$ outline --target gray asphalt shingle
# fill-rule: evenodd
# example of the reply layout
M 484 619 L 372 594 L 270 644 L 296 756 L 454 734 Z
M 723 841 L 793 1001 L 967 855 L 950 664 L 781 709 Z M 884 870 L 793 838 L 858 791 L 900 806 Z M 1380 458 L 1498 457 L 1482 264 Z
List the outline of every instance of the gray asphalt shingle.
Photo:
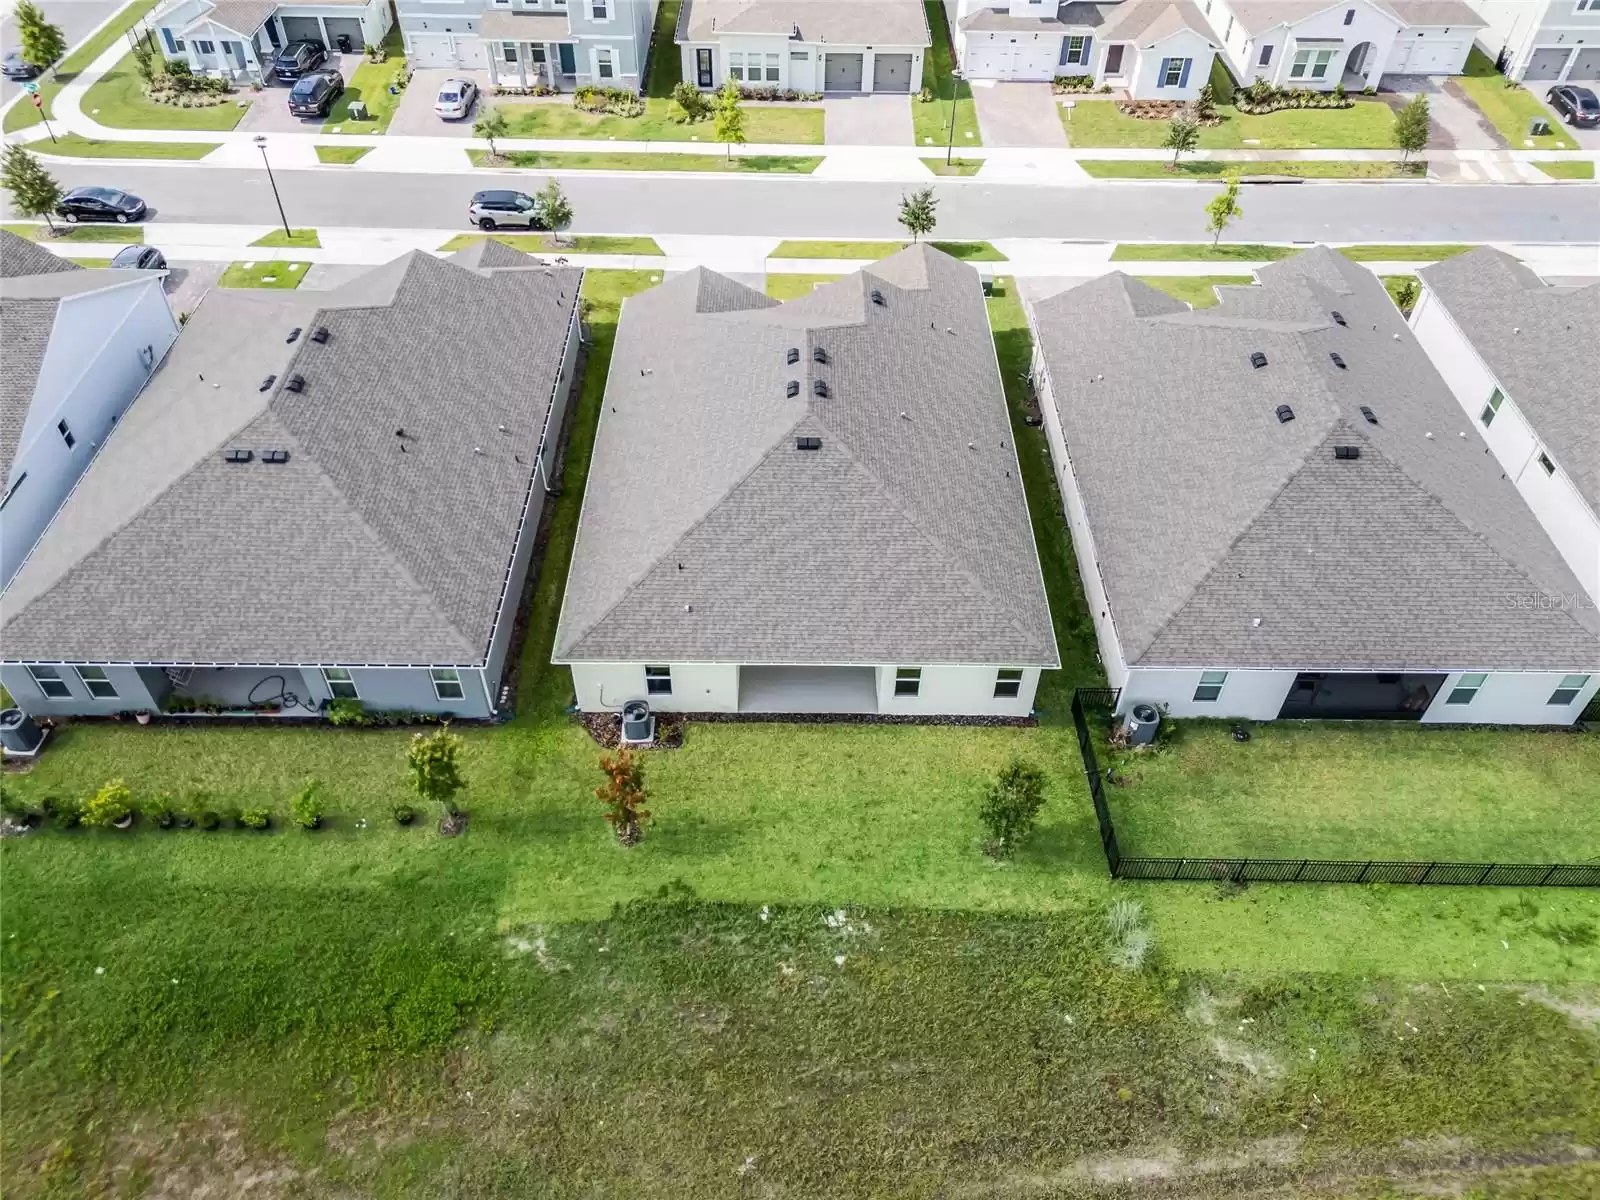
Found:
M 808 42 L 825 42 L 844 45 L 928 46 L 931 41 L 924 9 L 920 0 L 872 0 L 867 4 L 856 0 L 683 0 L 675 33 L 676 42 L 712 42 L 726 36 L 776 34 Z

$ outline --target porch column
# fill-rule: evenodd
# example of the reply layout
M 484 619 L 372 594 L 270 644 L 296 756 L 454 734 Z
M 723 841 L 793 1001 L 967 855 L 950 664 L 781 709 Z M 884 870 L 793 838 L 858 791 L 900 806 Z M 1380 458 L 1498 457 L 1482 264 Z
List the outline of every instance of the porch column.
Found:
M 527 62 L 530 53 L 529 44 L 520 42 L 517 45 L 517 63 L 520 86 L 524 88 L 528 87 Z
M 501 84 L 499 54 L 495 52 L 496 47 L 486 54 L 492 85 L 497 86 Z
M 1371 43 L 1373 61 L 1369 66 L 1365 76 L 1365 87 L 1376 89 L 1382 74 L 1383 65 L 1392 50 L 1392 41 L 1390 47 L 1380 52 L 1376 43 Z
M 333 42 L 330 40 L 326 25 L 326 19 L 321 16 L 317 17 L 322 42 L 325 49 L 331 52 L 335 49 Z

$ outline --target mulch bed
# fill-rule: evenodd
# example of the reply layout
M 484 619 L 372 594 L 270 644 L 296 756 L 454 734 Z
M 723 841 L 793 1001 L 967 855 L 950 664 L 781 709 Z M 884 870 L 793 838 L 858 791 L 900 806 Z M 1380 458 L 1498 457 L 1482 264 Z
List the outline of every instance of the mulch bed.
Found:
M 854 714 L 817 713 L 699 713 L 667 714 L 656 712 L 657 740 L 652 748 L 673 749 L 683 746 L 686 723 L 833 725 L 928 725 L 982 727 L 1035 727 L 1039 722 L 1031 717 L 967 716 L 920 716 L 858 713 Z M 620 716 L 612 713 L 578 713 L 577 718 L 593 740 L 603 747 L 614 748 L 620 744 Z
M 614 749 L 620 745 L 621 719 L 617 713 L 580 713 L 577 718 L 592 739 L 603 748 Z M 684 741 L 684 721 L 679 715 L 656 713 L 656 741 L 649 747 L 638 746 L 629 748 L 644 749 L 680 749 Z

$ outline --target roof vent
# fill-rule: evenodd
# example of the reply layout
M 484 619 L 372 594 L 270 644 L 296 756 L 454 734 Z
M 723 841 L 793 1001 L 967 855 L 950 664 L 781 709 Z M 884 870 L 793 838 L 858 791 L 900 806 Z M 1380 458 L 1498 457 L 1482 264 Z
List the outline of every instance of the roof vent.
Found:
M 886 306 L 886 301 L 881 290 L 875 288 L 870 291 L 870 296 L 872 303 L 878 306 Z
M 820 346 L 816 346 L 813 352 L 813 359 L 816 363 L 823 364 L 827 364 L 829 360 L 826 350 Z
M 820 437 L 812 436 L 804 436 L 795 438 L 795 448 L 799 451 L 816 451 L 821 449 L 822 441 Z
M 248 449 L 235 448 L 226 451 L 223 457 L 225 462 L 233 464 L 241 464 L 251 462 L 254 452 Z
M 1295 419 L 1295 415 L 1291 407 L 1285 403 L 1276 407 L 1276 414 L 1277 418 L 1280 423 L 1287 423 Z
M 1347 326 L 1347 322 L 1343 315 L 1336 310 L 1331 312 L 1331 316 L 1334 322 L 1341 326 Z
M 1329 356 L 1334 365 L 1341 370 L 1346 370 L 1347 366 L 1344 360 L 1340 354 L 1336 352 L 1330 352 Z
M 269 464 L 283 464 L 289 462 L 289 451 L 282 449 L 270 449 L 262 452 L 262 462 Z
M 1368 423 L 1375 425 L 1379 423 L 1374 411 L 1371 407 L 1364 405 L 1359 407 L 1361 414 Z
M 827 398 L 829 394 L 829 390 L 826 382 L 820 378 L 813 381 L 812 388 L 814 396 L 821 398 Z
M 306 382 L 305 377 L 300 374 L 294 374 L 287 382 L 285 386 L 287 390 L 297 394 L 303 392 Z
M 1355 445 L 1336 445 L 1334 449 L 1335 451 L 1335 458 L 1339 460 L 1354 460 L 1360 458 L 1360 447 Z
M 798 363 L 800 360 L 800 350 L 796 347 L 792 347 L 788 349 L 786 359 L 787 363 L 791 365 Z
M 298 340 L 302 332 L 302 327 L 294 327 L 290 332 L 286 340 L 286 344 L 291 344 Z
M 311 337 L 311 341 L 320 344 L 325 344 L 329 341 L 330 332 L 327 326 L 318 326 Z
M 786 387 L 786 393 L 787 397 L 791 398 L 798 397 L 800 390 L 800 382 L 797 380 L 788 380 Z
M 1250 354 L 1250 361 L 1253 368 L 1258 369 L 1264 368 L 1267 364 L 1267 357 L 1263 352 L 1257 351 Z
M 277 377 L 275 374 L 270 374 L 263 379 L 258 389 L 261 392 L 265 392 L 272 387 Z

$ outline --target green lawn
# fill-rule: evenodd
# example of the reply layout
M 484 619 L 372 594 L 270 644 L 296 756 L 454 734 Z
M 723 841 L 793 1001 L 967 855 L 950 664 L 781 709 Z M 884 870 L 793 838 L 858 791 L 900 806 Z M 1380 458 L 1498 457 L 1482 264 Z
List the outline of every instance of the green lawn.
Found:
M 1079 160 L 1077 164 L 1093 177 L 1182 180 L 1237 177 L 1243 175 L 1264 175 L 1315 178 L 1402 178 L 1424 176 L 1428 165 L 1418 159 L 1408 163 L 1386 162 L 1297 161 L 1289 160 L 1250 162 L 1230 162 L 1191 159 L 1181 162 L 1175 170 L 1170 162 L 1103 160 Z
M 774 156 L 739 154 L 730 157 L 721 153 L 579 152 L 509 151 L 494 159 L 484 150 L 469 150 L 468 154 L 475 166 L 491 169 L 509 167 L 544 170 L 602 170 L 656 172 L 705 172 L 810 174 L 822 163 L 822 157 Z
M 781 259 L 882 259 L 905 249 L 910 243 L 899 241 L 859 241 L 785 240 L 776 247 L 769 257 Z M 934 241 L 933 246 L 952 256 L 967 261 L 1002 262 L 1008 259 L 989 242 L 964 242 Z
M 287 234 L 281 229 L 277 229 L 249 244 L 255 247 L 283 247 L 320 248 L 320 239 L 316 229 L 293 229 Z
M 1230 106 L 1219 106 L 1222 123 L 1200 129 L 1200 149 L 1235 148 L 1286 149 L 1329 148 L 1393 148 L 1393 113 L 1384 102 L 1373 100 L 1359 100 L 1350 109 L 1289 109 L 1261 116 L 1242 115 Z M 1139 119 L 1122 115 L 1111 100 L 1080 99 L 1069 119 L 1065 109 L 1060 110 L 1070 145 L 1077 147 L 1159 147 L 1167 133 L 1169 122 Z
M 923 0 L 932 43 L 924 57 L 923 86 L 931 91 L 934 98 L 926 104 L 913 95 L 911 103 L 915 146 L 946 146 L 951 143 L 952 73 L 954 57 L 944 4 L 939 0 Z M 969 84 L 963 79 L 955 87 L 955 125 L 953 141 L 957 147 L 974 147 L 982 144 L 975 105 Z
M 1463 244 L 1409 244 L 1387 245 L 1378 244 L 1343 247 L 1339 252 L 1354 261 L 1410 261 L 1429 262 L 1452 257 L 1470 251 L 1474 246 Z
M 0 227 L 19 236 L 38 242 L 115 243 L 141 243 L 145 240 L 143 227 L 135 225 L 93 224 L 67 225 L 57 218 L 54 233 L 47 224 L 7 223 Z
M 643 237 L 580 235 L 563 235 L 559 245 L 551 234 L 497 234 L 493 239 L 521 251 L 535 253 L 576 253 L 661 256 L 664 252 L 653 238 Z M 439 248 L 444 251 L 453 251 L 465 248 L 483 240 L 486 234 L 461 234 L 453 237 Z
M 1119 243 L 1112 252 L 1111 261 L 1276 261 L 1300 252 L 1302 248 L 1278 245 L 1222 243 L 1214 247 L 1209 243 Z M 1354 261 L 1434 261 L 1467 252 L 1473 247 L 1462 244 L 1402 244 L 1398 245 L 1362 245 L 1341 248 L 1340 252 Z
M 1472 102 L 1514 149 L 1577 149 L 1577 143 L 1552 111 L 1530 90 L 1521 86 L 1508 87 L 1506 78 L 1495 71 L 1493 61 L 1475 46 L 1469 53 L 1465 74 L 1456 78 Z M 1549 135 L 1530 138 L 1527 134 L 1529 121 L 1540 117 L 1550 124 L 1552 131 Z
M 984 166 L 984 160 L 954 158 L 948 165 L 942 157 L 924 157 L 920 160 L 935 176 L 968 177 L 976 175 Z
M 131 52 L 91 86 L 82 101 L 82 112 L 100 124 L 114 128 L 213 131 L 233 130 L 256 95 L 247 88 L 224 97 L 223 103 L 208 107 L 186 108 L 152 102 L 144 94 L 144 83 L 138 76 Z
M 1390 297 L 1406 316 L 1410 316 L 1411 306 L 1415 301 L 1414 294 L 1410 305 L 1404 302 L 1403 291 L 1408 283 L 1417 284 L 1420 292 L 1420 282 L 1417 276 L 1410 274 L 1384 275 L 1380 277 Z
M 1595 176 L 1595 163 L 1590 161 L 1569 161 L 1567 162 L 1537 162 L 1533 165 L 1550 177 L 1562 180 L 1593 180 Z
M 783 301 L 794 299 L 810 294 L 817 285 L 831 282 L 842 277 L 838 275 L 817 274 L 768 273 L 766 277 L 766 294 L 775 299 Z
M 301 262 L 288 262 L 270 261 L 244 262 L 231 263 L 222 274 L 218 286 L 226 288 L 247 288 L 292 289 L 298 287 L 310 264 Z
M 593 114 L 579 110 L 566 103 L 518 103 L 513 99 L 500 99 L 496 104 L 509 120 L 509 137 L 566 138 L 643 142 L 647 141 L 702 142 L 710 149 L 718 148 L 711 120 L 682 125 L 672 118 L 679 109 L 668 99 L 648 98 L 645 115 L 635 118 Z M 822 144 L 824 140 L 824 114 L 820 107 L 797 104 L 745 108 L 746 142 L 756 144 Z
M 1141 281 L 1189 304 L 1196 309 L 1216 306 L 1219 299 L 1213 289 L 1218 286 L 1237 285 L 1249 285 L 1255 281 L 1249 276 L 1141 276 Z
M 362 146 L 334 146 L 318 144 L 315 148 L 319 162 L 328 165 L 352 165 L 371 152 L 372 147 Z
M 66 56 L 55 70 L 37 80 L 44 103 L 44 115 L 54 117 L 52 102 L 63 86 L 72 81 L 156 7 L 161 0 L 133 0 L 110 18 L 104 27 Z M 24 101 L 11 106 L 4 115 L 3 130 L 8 133 L 40 123 L 40 111 L 29 102 Z
M 333 134 L 382 134 L 386 131 L 404 93 L 392 94 L 388 87 L 405 77 L 406 64 L 403 36 L 400 26 L 395 24 L 383 42 L 388 54 L 386 61 L 379 63 L 363 60 L 352 75 L 345 90 L 333 105 L 323 126 L 323 132 Z M 363 101 L 368 107 L 368 120 L 354 120 L 349 115 L 349 105 L 357 101 Z
M 59 134 L 55 143 L 47 140 L 30 143 L 28 147 L 34 153 L 85 158 L 195 160 L 202 159 L 218 148 L 218 144 L 121 141 L 106 141 L 86 138 L 76 134 Z

